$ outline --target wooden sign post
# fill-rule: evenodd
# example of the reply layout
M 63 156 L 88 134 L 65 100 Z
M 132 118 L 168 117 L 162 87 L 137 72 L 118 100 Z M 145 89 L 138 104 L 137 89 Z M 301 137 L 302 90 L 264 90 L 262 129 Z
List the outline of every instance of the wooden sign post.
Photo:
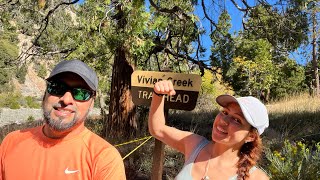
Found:
M 171 96 L 164 95 L 165 101 L 165 111 L 165 118 L 167 121 L 168 113 L 168 109 L 173 109 L 186 110 L 190 111 L 195 108 L 201 84 L 201 76 L 194 74 L 188 74 L 165 72 L 141 71 L 134 71 L 131 76 L 131 92 L 133 101 L 135 105 L 141 105 L 150 106 L 152 98 L 153 88 L 155 83 L 162 80 L 171 80 L 177 95 Z M 162 178 L 164 155 L 164 144 L 160 141 L 156 139 L 155 142 L 155 147 L 153 157 L 153 162 L 151 180 L 161 180 Z

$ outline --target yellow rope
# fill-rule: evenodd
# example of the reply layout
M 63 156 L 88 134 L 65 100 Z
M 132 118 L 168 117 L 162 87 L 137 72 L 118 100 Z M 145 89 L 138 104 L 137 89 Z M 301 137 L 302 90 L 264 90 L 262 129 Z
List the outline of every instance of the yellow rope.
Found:
M 123 156 L 123 160 L 126 158 L 139 148 L 144 144 L 150 139 L 153 137 L 151 136 L 147 137 L 146 137 L 143 139 L 147 138 L 147 139 L 134 149 L 124 157 Z M 140 138 L 140 140 L 141 140 L 141 139 Z
M 148 136 L 146 137 L 145 137 L 138 139 L 126 142 L 120 144 L 114 145 L 116 147 L 128 144 L 136 142 L 147 139 L 151 139 L 149 138 L 153 136 Z

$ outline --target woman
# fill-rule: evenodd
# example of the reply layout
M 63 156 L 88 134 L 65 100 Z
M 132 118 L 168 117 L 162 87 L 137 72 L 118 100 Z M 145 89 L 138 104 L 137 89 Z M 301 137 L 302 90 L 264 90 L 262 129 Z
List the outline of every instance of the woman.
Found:
M 227 95 L 218 96 L 216 100 L 223 108 L 214 120 L 212 131 L 212 141 L 208 141 L 206 138 L 188 131 L 184 131 L 165 125 L 164 108 L 164 100 L 163 95 L 176 95 L 171 81 L 165 81 L 156 82 L 154 87 L 154 91 L 148 120 L 149 132 L 156 138 L 175 149 L 184 154 L 185 158 L 185 163 L 183 168 L 175 179 L 180 180 L 201 180 L 224 179 L 229 180 L 240 179 L 251 180 L 256 179 L 263 180 L 269 178 L 263 171 L 255 167 L 255 165 L 260 156 L 262 149 L 262 144 L 260 136 L 269 124 L 268 114 L 265 106 L 257 99 L 253 97 L 247 97 L 237 98 Z

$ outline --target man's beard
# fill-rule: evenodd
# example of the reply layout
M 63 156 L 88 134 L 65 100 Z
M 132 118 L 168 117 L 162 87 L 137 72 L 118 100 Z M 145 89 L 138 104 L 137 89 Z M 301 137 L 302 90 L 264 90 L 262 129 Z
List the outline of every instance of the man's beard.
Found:
M 63 122 L 64 118 L 60 117 L 58 117 L 55 119 L 51 118 L 51 112 L 56 108 L 64 106 L 59 103 L 57 103 L 53 105 L 52 108 L 46 108 L 43 103 L 42 106 L 42 108 L 44 120 L 47 125 L 52 129 L 56 131 L 62 132 L 68 130 L 84 121 L 88 115 L 90 111 L 90 108 L 88 108 L 86 113 L 85 114 L 82 119 L 79 118 L 79 114 L 77 110 L 75 108 L 74 111 L 74 116 L 71 122 Z
M 53 119 L 50 116 L 52 110 L 48 111 L 45 111 L 43 108 L 43 113 L 45 122 L 53 129 L 61 132 L 69 129 L 76 125 L 78 123 L 77 114 L 76 112 L 73 119 L 72 120 L 72 121 L 65 123 L 67 122 L 63 122 L 63 118 Z

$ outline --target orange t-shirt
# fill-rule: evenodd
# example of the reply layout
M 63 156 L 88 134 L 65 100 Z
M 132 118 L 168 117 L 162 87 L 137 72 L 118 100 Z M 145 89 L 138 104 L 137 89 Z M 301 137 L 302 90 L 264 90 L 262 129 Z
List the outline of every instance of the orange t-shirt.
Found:
M 79 134 L 73 137 L 70 137 L 57 140 L 46 137 L 42 132 L 42 126 L 39 127 L 23 130 L 16 131 L 9 133 L 3 141 L 0 147 L 0 163 L 1 165 L 0 180 L 121 180 L 126 179 L 123 162 L 119 152 L 111 145 L 103 139 L 86 128 Z

